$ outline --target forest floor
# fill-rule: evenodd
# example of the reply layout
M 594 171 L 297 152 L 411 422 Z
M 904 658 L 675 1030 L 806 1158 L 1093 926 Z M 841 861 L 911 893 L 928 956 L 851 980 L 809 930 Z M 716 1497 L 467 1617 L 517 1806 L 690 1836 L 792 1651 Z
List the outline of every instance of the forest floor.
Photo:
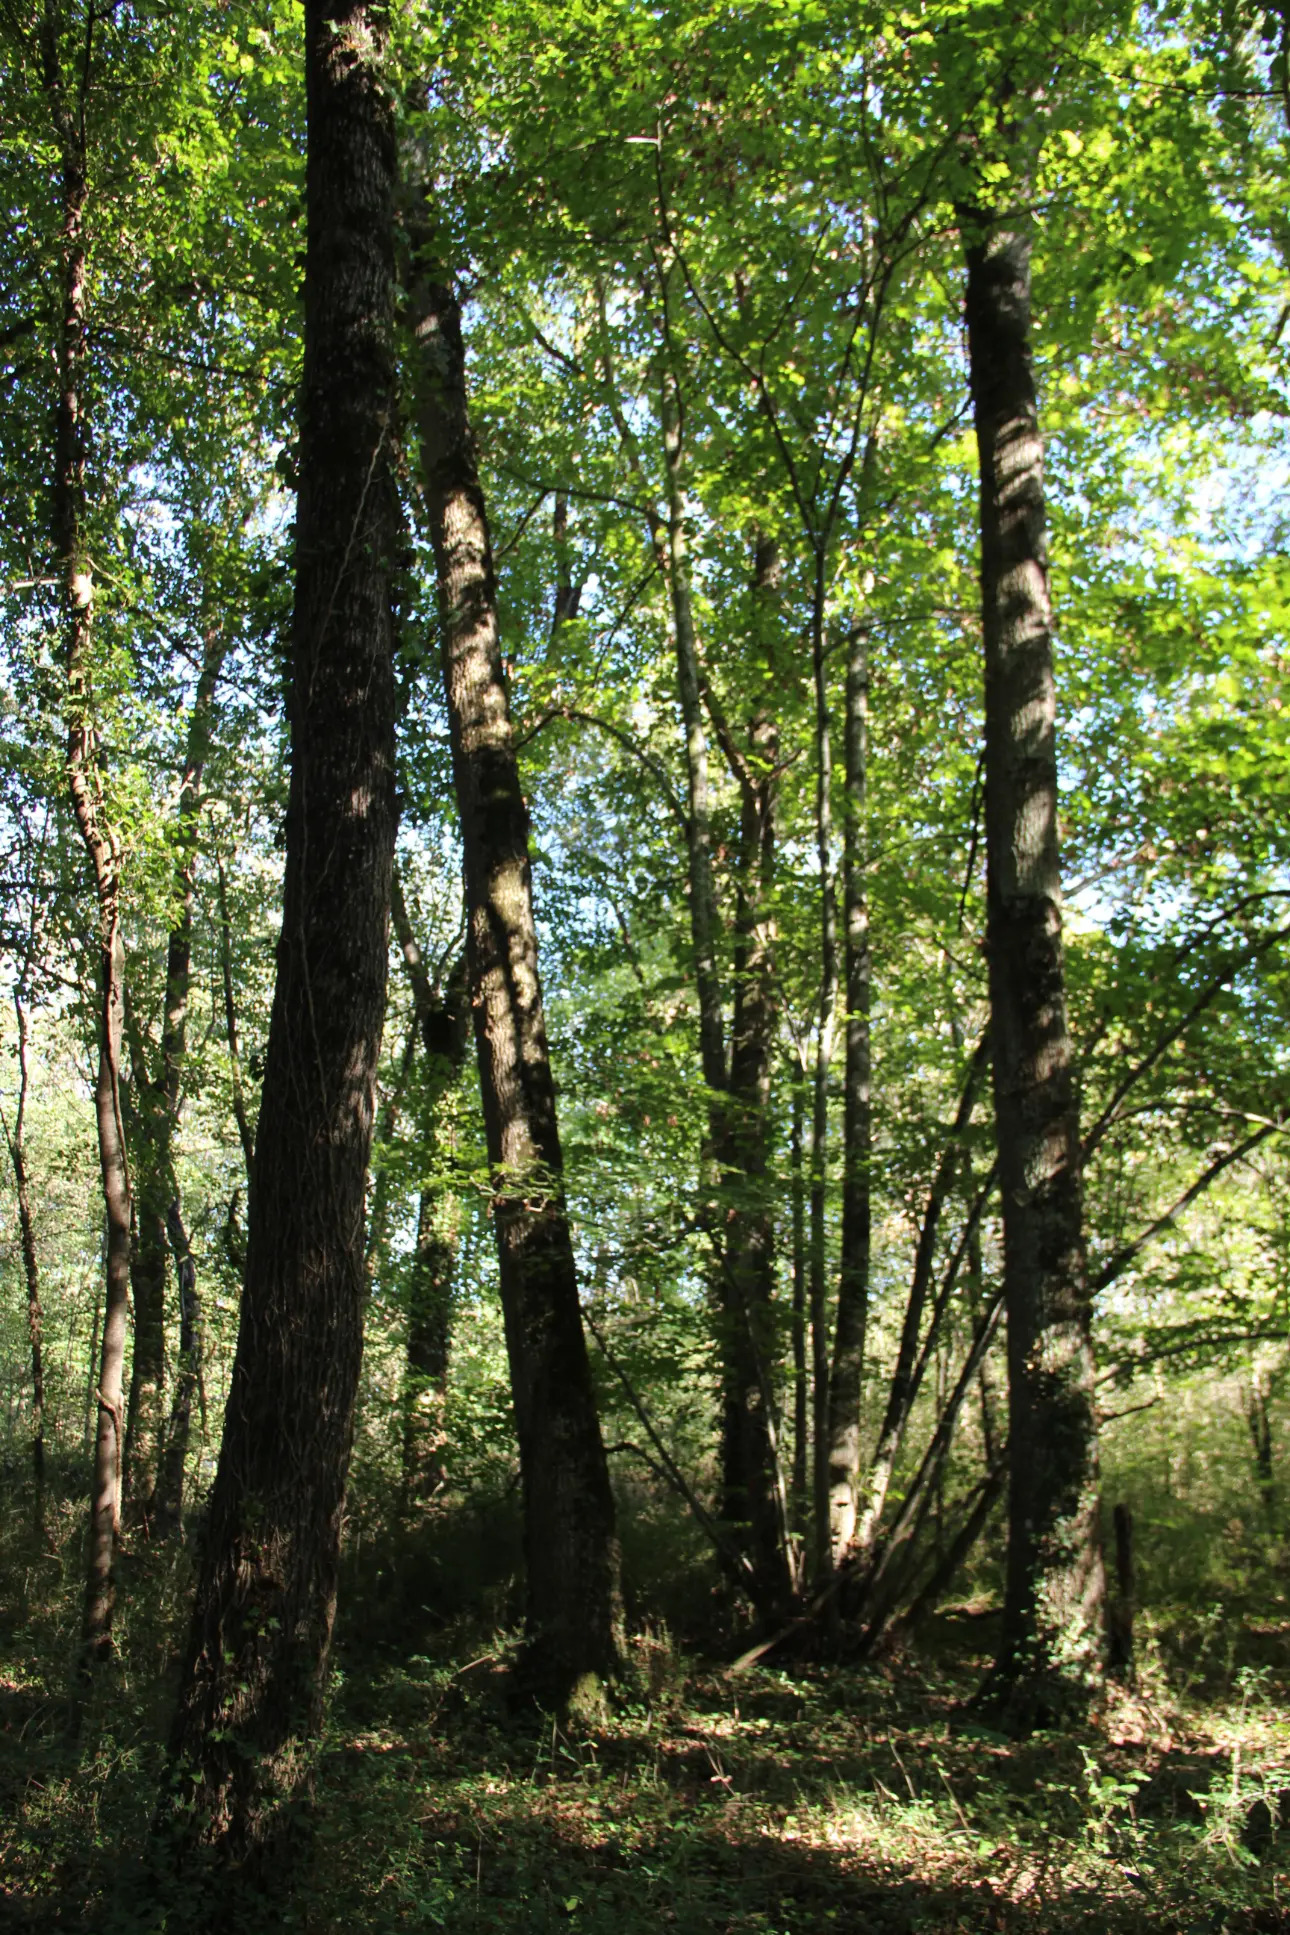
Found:
M 506 1656 L 497 1646 L 409 1657 L 373 1645 L 345 1647 L 316 1780 L 313 1835 L 281 1926 L 315 1935 L 451 1930 L 467 1935 L 582 1931 L 582 1935 L 826 1935 L 914 1935 L 914 1931 L 1187 1931 L 1290 1931 L 1290 1830 L 1277 1827 L 1277 1796 L 1290 1800 L 1290 1627 L 1243 1625 L 1235 1639 L 1216 1611 L 1149 1638 L 1138 1691 L 1112 1693 L 1085 1730 L 1013 1744 L 973 1724 L 964 1706 L 989 1661 L 994 1619 L 965 1606 L 939 1617 L 916 1650 L 859 1672 L 828 1666 L 737 1673 L 683 1655 L 660 1635 L 633 1642 L 633 1691 L 603 1726 L 573 1730 L 509 1708 Z M 7 1619 L 0 1665 L 0 1927 L 85 1930 L 97 1935 L 168 1926 L 127 1907 L 127 1882 L 156 1790 L 168 1682 L 159 1669 L 175 1613 L 159 1605 L 151 1639 L 142 1622 L 73 1759 L 59 1738 L 49 1630 Z

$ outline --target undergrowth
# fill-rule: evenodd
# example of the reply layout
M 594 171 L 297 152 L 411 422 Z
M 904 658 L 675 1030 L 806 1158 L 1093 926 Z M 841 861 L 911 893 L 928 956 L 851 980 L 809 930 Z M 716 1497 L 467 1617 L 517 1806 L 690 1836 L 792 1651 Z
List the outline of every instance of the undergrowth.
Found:
M 278 1927 L 316 1934 L 453 1929 L 486 1935 L 565 1930 L 607 1935 L 901 1931 L 1257 1931 L 1290 1929 L 1289 1835 L 1280 1828 L 1280 1796 L 1290 1781 L 1290 1632 L 1262 1630 L 1203 1683 L 1164 1637 L 1149 1641 L 1137 1691 L 1111 1693 L 1084 1731 L 1013 1744 L 970 1722 L 964 1704 L 989 1658 L 993 1621 L 962 1611 L 939 1619 L 918 1651 L 858 1673 L 828 1666 L 738 1674 L 680 1655 L 660 1632 L 638 1637 L 617 1711 L 603 1728 L 574 1731 L 511 1706 L 507 1643 L 460 1634 L 412 1657 L 352 1640 L 342 1647 L 325 1738 L 316 1765 L 307 1852 Z M 157 1628 L 143 1620 L 100 1693 L 75 1755 L 60 1739 L 58 1690 L 27 1647 L 53 1639 L 37 1625 L 11 1634 L 0 1740 L 2 1912 L 13 1927 L 86 1929 L 111 1935 L 183 1927 L 183 1918 L 144 1909 L 132 1889 L 161 1768 Z M 270 1926 L 229 1912 L 226 1928 Z
M 860 1669 L 801 1663 L 734 1674 L 709 1651 L 677 1645 L 660 1622 L 636 1635 L 611 1716 L 602 1726 L 566 1727 L 514 1702 L 511 1636 L 461 1609 L 434 1633 L 419 1574 L 403 1567 L 399 1592 L 350 1569 L 325 1732 L 316 1754 L 302 1854 L 279 1912 L 259 1900 L 221 1903 L 219 1935 L 262 1935 L 272 1927 L 307 1935 L 543 1935 L 544 1930 L 586 1935 L 902 1935 L 1034 1930 L 1034 1935 L 1253 1935 L 1290 1930 L 1290 1630 L 1274 1575 L 1265 1580 L 1266 1619 L 1209 1604 L 1160 1608 L 1139 1616 L 1136 1685 L 1110 1689 L 1084 1729 L 1013 1743 L 974 1723 L 967 1706 L 994 1654 L 998 1623 L 986 1597 L 940 1615 L 905 1652 Z M 79 1511 L 52 1503 L 38 1538 L 19 1500 L 0 1524 L 0 1928 L 100 1935 L 199 1935 L 183 1905 L 161 1909 L 140 1882 L 191 1585 L 191 1555 L 172 1546 L 123 1558 L 116 1661 L 102 1671 L 75 1748 L 66 1743 L 66 1704 L 80 1593 Z

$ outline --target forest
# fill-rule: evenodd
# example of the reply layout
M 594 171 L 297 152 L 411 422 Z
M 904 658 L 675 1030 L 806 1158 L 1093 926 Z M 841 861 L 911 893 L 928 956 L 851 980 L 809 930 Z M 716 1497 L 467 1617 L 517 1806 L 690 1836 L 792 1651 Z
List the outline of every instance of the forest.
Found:
M 1290 1931 L 1290 709 L 1290 0 L 921 0 L 400 0 L 0 0 L 0 1924 L 111 1935 L 214 1931 L 969 1931 Z

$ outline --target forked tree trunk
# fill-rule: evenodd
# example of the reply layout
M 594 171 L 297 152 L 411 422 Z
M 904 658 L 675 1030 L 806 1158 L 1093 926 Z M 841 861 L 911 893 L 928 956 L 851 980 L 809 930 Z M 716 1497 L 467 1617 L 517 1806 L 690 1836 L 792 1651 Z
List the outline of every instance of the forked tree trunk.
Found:
M 529 821 L 520 783 L 500 648 L 490 536 L 468 414 L 459 305 L 423 237 L 410 303 L 417 348 L 416 383 L 425 507 L 437 565 L 444 677 L 465 862 L 468 971 L 490 1164 L 502 1300 L 522 1471 L 527 1599 L 526 1677 L 537 1695 L 554 1704 L 596 1696 L 595 1683 L 618 1670 L 621 1620 L 614 1508 L 580 1311 L 578 1285 L 562 1182 L 562 1162 L 539 976 L 528 844 Z
M 255 1157 L 241 1321 L 175 1725 L 172 1823 L 181 1844 L 204 1843 L 260 1869 L 308 1766 L 307 1743 L 319 1726 L 335 1610 L 340 1536 L 362 1342 L 365 1189 L 387 981 L 387 933 L 395 816 L 392 580 L 401 533 L 393 473 L 395 427 L 393 193 L 395 166 L 394 120 L 384 81 L 385 16 L 363 0 L 307 0 L 305 22 L 307 124 L 305 342 L 289 717 L 292 743 L 282 924 Z
M 1016 1731 L 1046 1723 L 1082 1701 L 1099 1664 L 1103 1578 L 1098 1529 L 1098 1475 L 1090 1300 L 1082 1225 L 1078 1111 L 1064 993 L 1053 664 L 1047 571 L 1042 447 L 1030 349 L 1030 238 L 1024 222 L 972 208 L 960 211 L 966 251 L 969 368 L 980 466 L 981 573 L 985 664 L 985 750 L 988 956 L 996 1120 L 1002 1202 L 1009 1375 L 1009 1548 L 1001 1651 L 985 1701 Z
M 85 467 L 88 441 L 85 399 L 87 251 L 84 224 L 88 189 L 84 115 L 91 82 L 92 23 L 87 23 L 74 98 L 63 66 L 60 16 L 50 0 L 41 22 L 44 83 L 60 149 L 62 306 L 52 501 L 54 550 L 62 588 L 66 653 L 67 764 L 73 814 L 94 878 L 98 947 L 99 1006 L 95 1113 L 107 1228 L 105 1289 L 97 1384 L 86 1586 L 81 1632 L 80 1677 L 111 1652 L 115 1545 L 119 1525 L 123 1414 L 123 1373 L 127 1326 L 132 1210 L 121 1101 L 120 1061 L 122 1032 L 124 951 L 119 926 L 121 843 L 105 812 L 96 736 L 91 720 L 90 665 L 93 581 L 85 531 Z
M 835 1566 L 849 1549 L 856 1530 L 863 1368 L 868 1308 L 870 1256 L 871 1074 L 870 1011 L 871 962 L 867 883 L 868 654 L 866 630 L 856 627 L 848 663 L 845 736 L 847 799 L 844 854 L 846 1049 L 842 1221 L 839 1290 L 829 1391 L 829 1521 L 831 1562 Z

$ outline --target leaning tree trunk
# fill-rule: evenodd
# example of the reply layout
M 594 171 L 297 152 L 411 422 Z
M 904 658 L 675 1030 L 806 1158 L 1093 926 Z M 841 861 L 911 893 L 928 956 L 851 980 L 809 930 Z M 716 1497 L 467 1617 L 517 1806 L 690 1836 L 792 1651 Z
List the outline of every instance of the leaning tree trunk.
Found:
M 463 339 L 457 298 L 432 261 L 424 236 L 410 304 L 418 355 L 417 394 L 425 505 L 437 565 L 444 675 L 464 851 L 470 991 L 493 1187 L 493 1215 L 522 1474 L 527 1595 L 526 1681 L 541 1698 L 558 1704 L 595 1695 L 594 1682 L 615 1673 L 619 1663 L 620 1609 L 614 1507 L 582 1324 L 576 1271 L 562 1183 L 562 1161 L 538 967 L 528 844 L 529 818 L 521 789 L 501 656 L 490 536 L 467 408 Z
M 85 1598 L 81 1632 L 80 1675 L 111 1653 L 115 1547 L 119 1525 L 123 1414 L 123 1374 L 127 1327 L 132 1209 L 122 1110 L 120 1063 L 122 1034 L 124 952 L 119 922 L 121 843 L 106 813 L 96 736 L 91 720 L 90 668 L 93 580 L 85 528 L 86 409 L 85 402 L 87 247 L 84 228 L 88 188 L 85 125 L 92 39 L 87 29 L 74 100 L 63 65 L 59 15 L 51 3 L 41 23 L 44 81 L 61 153 L 61 236 L 62 304 L 52 501 L 54 547 L 63 596 L 66 669 L 67 768 L 73 813 L 94 880 L 98 936 L 99 1013 L 95 1111 L 107 1233 L 105 1294 L 99 1357 Z
M 1002 1201 L 1009 1379 L 1009 1545 L 1001 1651 L 985 1700 L 1010 1726 L 1020 1731 L 1054 1719 L 1080 1701 L 1097 1666 L 1103 1582 L 1098 1531 L 1098 1476 L 1090 1301 L 1082 1225 L 1078 1110 L 1064 992 L 1053 665 L 1046 553 L 1042 447 L 1030 349 L 1030 238 L 1023 224 L 972 208 L 960 211 L 966 249 L 969 368 L 979 456 L 985 699 L 987 938 L 996 1119 Z
M 365 1191 L 387 976 L 387 931 L 395 818 L 392 578 L 401 534 L 393 467 L 395 422 L 393 193 L 395 166 L 393 114 L 382 76 L 386 17 L 366 0 L 306 0 L 307 121 L 305 346 L 289 717 L 292 743 L 282 926 L 256 1148 L 240 1331 L 171 1748 L 175 1763 L 173 1824 L 180 1839 L 261 1864 L 306 1769 L 305 1744 L 319 1727 L 336 1600 L 341 1524 L 361 1353 Z
M 847 672 L 845 744 L 847 793 L 844 856 L 846 1051 L 841 1257 L 832 1367 L 829 1382 L 829 1517 L 831 1562 L 835 1567 L 849 1548 L 856 1531 L 863 1366 L 868 1309 L 870 1256 L 871 1076 L 870 1011 L 871 960 L 866 870 L 869 665 L 866 630 L 856 627 Z

